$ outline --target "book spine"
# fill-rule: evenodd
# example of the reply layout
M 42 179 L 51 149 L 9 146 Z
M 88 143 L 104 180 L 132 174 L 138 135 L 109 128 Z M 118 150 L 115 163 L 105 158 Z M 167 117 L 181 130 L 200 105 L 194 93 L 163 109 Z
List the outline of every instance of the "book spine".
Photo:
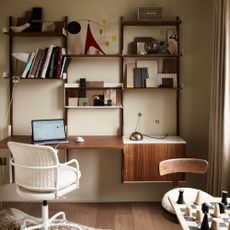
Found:
M 63 51 L 61 50 L 64 48 L 59 47 L 58 54 L 57 67 L 56 74 L 56 78 L 60 78 L 61 64 L 62 58 L 63 54 L 62 56 Z
M 38 78 L 41 78 L 42 73 L 43 69 L 46 59 L 48 51 L 48 48 L 45 48 L 44 51 L 43 55 L 41 59 L 41 62 L 38 72 L 37 76 L 38 74 Z
M 35 52 L 32 52 L 30 56 L 29 61 L 28 61 L 26 66 L 23 72 L 22 77 L 22 78 L 26 78 L 31 68 L 33 60 L 35 56 Z
M 55 53 L 56 47 L 54 47 L 52 51 L 52 54 L 51 55 L 49 64 L 46 75 L 47 78 L 52 78 L 53 77 L 54 67 Z
M 36 73 L 38 68 L 42 53 L 42 49 L 38 49 L 36 53 L 36 56 L 35 56 L 33 64 L 31 70 L 29 77 L 31 78 L 35 78 Z
M 61 68 L 60 77 L 61 78 L 63 78 L 63 73 L 65 64 L 67 57 L 65 56 L 64 55 Z
M 141 88 L 142 86 L 142 68 L 134 68 L 134 87 L 137 88 Z
M 41 55 L 38 65 L 38 67 L 35 74 L 35 78 L 39 78 L 40 74 L 39 76 L 40 72 L 40 71 L 42 64 L 45 52 L 45 51 L 43 48 L 41 51 Z
M 45 62 L 43 68 L 41 76 L 41 78 L 46 78 L 46 75 L 48 67 L 50 62 L 52 51 L 54 47 L 54 45 L 51 45 L 48 49 L 48 50 Z
M 72 59 L 73 58 L 67 57 L 64 67 L 63 72 L 63 77 L 62 75 L 63 79 L 66 79 L 67 75 L 67 71 L 69 66 Z

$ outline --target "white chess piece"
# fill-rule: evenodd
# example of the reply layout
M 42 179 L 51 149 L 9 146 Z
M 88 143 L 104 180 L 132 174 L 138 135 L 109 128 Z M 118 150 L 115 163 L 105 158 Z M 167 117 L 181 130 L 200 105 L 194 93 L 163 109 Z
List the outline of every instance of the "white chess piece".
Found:
M 213 212 L 214 217 L 218 218 L 220 215 L 220 211 L 219 206 L 220 205 L 216 204 L 214 206 L 214 214 Z
M 201 194 L 200 190 L 198 190 L 196 198 L 194 202 L 194 204 L 199 205 L 201 205 Z
M 218 219 L 213 219 L 211 225 L 211 230 L 219 230 L 219 223 Z
M 185 211 L 185 216 L 189 216 L 187 217 L 191 216 L 191 211 L 192 213 L 191 208 L 190 206 L 186 206 Z
M 195 219 L 197 222 L 201 222 L 203 218 L 203 214 L 201 210 L 197 210 L 196 213 Z
M 24 25 L 20 26 L 11 26 L 10 29 L 14 32 L 21 32 L 31 26 L 30 25 L 29 23 L 25 23 Z

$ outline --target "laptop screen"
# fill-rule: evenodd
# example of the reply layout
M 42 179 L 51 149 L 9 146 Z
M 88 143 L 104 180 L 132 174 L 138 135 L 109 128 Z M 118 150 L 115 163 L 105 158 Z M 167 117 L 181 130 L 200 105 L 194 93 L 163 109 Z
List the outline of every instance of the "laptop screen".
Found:
M 62 119 L 48 119 L 44 120 L 32 120 L 32 138 L 33 142 L 51 141 L 54 140 L 62 140 L 66 139 L 66 135 L 65 131 L 64 120 Z

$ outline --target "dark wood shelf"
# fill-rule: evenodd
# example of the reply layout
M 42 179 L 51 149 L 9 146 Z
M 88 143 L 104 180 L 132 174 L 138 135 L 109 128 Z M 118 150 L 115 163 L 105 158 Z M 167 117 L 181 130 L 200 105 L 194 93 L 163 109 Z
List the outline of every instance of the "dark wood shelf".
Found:
M 129 88 L 125 87 L 124 90 L 179 90 L 182 88 L 165 88 L 167 87 L 163 88 L 157 87 L 152 87 L 138 88 Z
M 173 55 L 169 54 L 143 54 L 145 55 L 137 54 L 126 54 L 122 56 L 125 58 L 131 58 L 129 57 L 138 58 L 174 58 L 182 56 L 182 54 L 177 54 Z
M 7 33 L 3 33 L 5 34 L 12 37 L 56 37 L 67 36 L 65 35 L 61 32 L 5 32 Z
M 110 57 L 118 58 L 122 56 L 119 54 L 68 54 L 64 56 L 75 58 L 73 57 L 80 58 L 96 58 L 94 57 L 99 58 L 97 57 L 101 58 Z
M 179 25 L 182 21 L 179 19 L 174 21 L 168 20 L 140 20 L 124 21 L 122 22 L 122 26 L 174 26 Z

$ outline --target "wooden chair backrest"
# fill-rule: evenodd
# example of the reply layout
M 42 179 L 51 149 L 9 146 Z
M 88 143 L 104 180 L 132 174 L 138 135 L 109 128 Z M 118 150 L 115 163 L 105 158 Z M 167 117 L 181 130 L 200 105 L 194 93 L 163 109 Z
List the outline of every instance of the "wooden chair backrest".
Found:
M 170 159 L 162 161 L 159 164 L 159 173 L 161 176 L 174 173 L 189 173 L 204 174 L 207 172 L 208 168 L 208 163 L 207 161 L 203 159 L 189 158 L 176 158 L 174 159 Z M 175 180 L 173 182 L 174 187 L 178 187 L 179 181 L 178 177 L 175 176 Z

